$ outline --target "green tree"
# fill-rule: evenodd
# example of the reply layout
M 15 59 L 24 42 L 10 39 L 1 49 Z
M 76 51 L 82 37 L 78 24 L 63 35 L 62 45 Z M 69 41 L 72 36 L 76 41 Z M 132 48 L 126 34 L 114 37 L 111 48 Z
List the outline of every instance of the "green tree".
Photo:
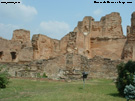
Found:
M 42 78 L 47 78 L 46 72 L 45 74 L 44 72 Z
M 5 66 L 0 66 L 0 88 L 6 88 L 6 87 L 9 82 L 9 75 L 5 68 Z
M 116 84 L 116 86 L 120 94 L 120 95 L 125 96 L 124 91 L 124 90 L 127 84 L 128 85 L 133 84 L 133 76 L 135 72 L 135 62 L 130 60 L 131 61 L 129 61 L 126 63 L 122 63 L 117 66 L 118 72 L 118 76 Z
M 134 77 L 133 84 L 127 85 L 126 86 L 124 90 L 125 97 L 127 100 L 128 101 L 131 99 L 135 99 L 135 74 Z

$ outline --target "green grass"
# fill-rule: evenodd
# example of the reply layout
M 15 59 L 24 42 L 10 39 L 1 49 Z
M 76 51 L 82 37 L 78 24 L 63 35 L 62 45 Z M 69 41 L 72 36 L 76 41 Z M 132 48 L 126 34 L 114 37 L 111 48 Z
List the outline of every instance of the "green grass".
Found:
M 98 79 L 86 80 L 85 88 L 83 88 L 83 82 L 81 81 L 77 81 L 66 83 L 68 82 L 54 81 L 50 81 L 46 80 L 42 81 L 38 80 L 14 79 L 10 79 L 11 82 L 6 89 L 0 89 L 0 101 L 126 101 L 126 99 L 121 97 L 119 97 L 117 90 L 114 83 L 113 84 L 112 80 Z

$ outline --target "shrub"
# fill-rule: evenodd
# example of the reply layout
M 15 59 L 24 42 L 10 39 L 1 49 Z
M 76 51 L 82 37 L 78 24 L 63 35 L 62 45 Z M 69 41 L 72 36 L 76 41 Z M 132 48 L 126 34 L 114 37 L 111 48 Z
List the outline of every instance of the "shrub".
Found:
M 44 72 L 42 78 L 47 78 L 47 76 Z
M 128 101 L 131 99 L 133 99 L 131 100 L 135 99 L 135 74 L 134 77 L 133 84 L 127 85 L 126 86 L 124 90 L 124 93 L 127 100 Z
M 40 73 L 37 73 L 37 78 L 41 78 L 41 77 Z
M 0 66 L 0 88 L 6 88 L 6 87 L 9 82 L 9 75 L 5 69 L 4 70 L 4 66 Z
M 117 66 L 118 72 L 118 76 L 116 84 L 116 86 L 120 94 L 120 95 L 125 96 L 124 94 L 124 90 L 127 84 L 128 85 L 133 84 L 133 76 L 135 72 L 135 62 L 134 62 L 130 60 L 131 61 L 129 61 L 126 63 L 122 63 Z
M 37 78 L 47 78 L 47 76 L 44 72 L 42 76 L 40 73 L 37 73 Z

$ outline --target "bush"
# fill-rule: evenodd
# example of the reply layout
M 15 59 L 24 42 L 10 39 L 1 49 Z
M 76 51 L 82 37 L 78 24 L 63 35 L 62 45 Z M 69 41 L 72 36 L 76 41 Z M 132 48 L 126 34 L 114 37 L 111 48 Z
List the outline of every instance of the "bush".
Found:
M 133 76 L 135 72 L 135 62 L 134 62 L 130 60 L 131 61 L 129 61 L 126 63 L 122 63 L 117 66 L 118 72 L 118 78 L 117 79 L 116 86 L 120 94 L 120 95 L 125 96 L 124 91 L 124 90 L 127 84 L 128 85 L 133 84 Z
M 37 78 L 47 78 L 47 76 L 44 72 L 42 76 L 40 73 L 37 73 Z
M 127 85 L 126 86 L 124 90 L 125 98 L 126 96 L 127 101 L 131 99 L 133 99 L 131 100 L 135 99 L 135 74 L 134 77 L 133 84 Z
M 37 73 L 37 78 L 41 78 L 41 77 L 40 73 Z
M 4 66 L 0 66 L 0 88 L 6 88 L 6 87 L 9 82 L 9 75 L 5 69 L 4 70 Z
M 44 72 L 42 77 L 44 78 L 47 78 L 47 76 Z

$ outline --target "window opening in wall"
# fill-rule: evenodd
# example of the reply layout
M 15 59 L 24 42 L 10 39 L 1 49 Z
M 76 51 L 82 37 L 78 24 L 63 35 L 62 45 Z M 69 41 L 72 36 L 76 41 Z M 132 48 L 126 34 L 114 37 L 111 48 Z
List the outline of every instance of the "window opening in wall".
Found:
M 3 51 L 0 51 L 0 57 L 1 59 L 3 55 Z
M 84 31 L 87 32 L 88 31 L 88 27 L 86 26 L 84 26 Z
M 89 54 L 90 53 L 89 50 L 87 50 L 85 51 Z
M 13 60 L 17 59 L 16 58 L 16 52 L 10 52 L 12 59 Z

